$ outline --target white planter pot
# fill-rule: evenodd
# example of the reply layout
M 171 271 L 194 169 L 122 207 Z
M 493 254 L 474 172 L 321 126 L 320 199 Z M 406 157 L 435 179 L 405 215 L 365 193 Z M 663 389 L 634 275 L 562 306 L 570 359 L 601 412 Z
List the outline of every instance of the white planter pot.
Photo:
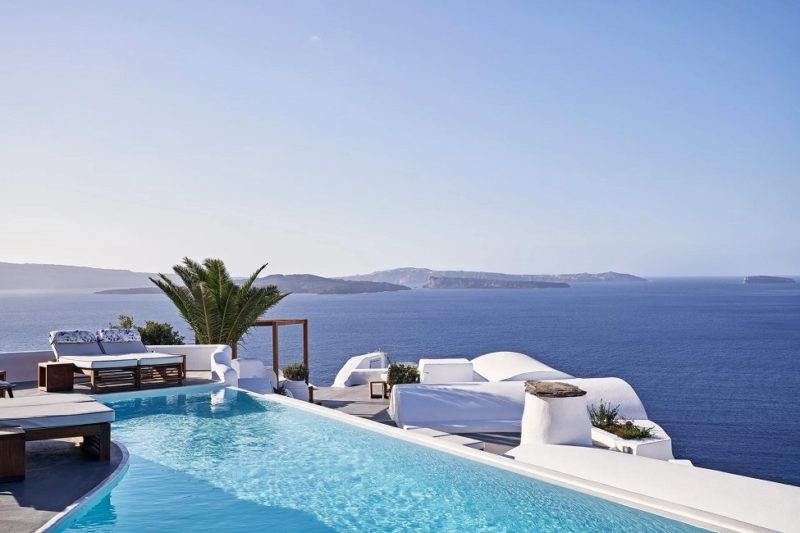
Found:
M 592 440 L 594 444 L 613 450 L 661 460 L 673 460 L 671 439 L 661 427 L 649 420 L 632 420 L 634 424 L 641 427 L 649 427 L 652 431 L 652 437 L 641 439 L 623 439 L 611 433 L 595 427 L 591 427 Z
M 584 446 L 592 446 L 591 431 L 591 425 L 587 411 L 584 396 L 561 398 L 542 398 L 526 393 L 525 404 L 521 426 L 521 444 L 533 443 L 540 444 L 554 444 Z
M 304 401 L 308 401 L 309 398 L 308 393 L 308 385 L 303 381 L 286 380 L 283 382 L 284 390 L 287 392 L 294 398 Z

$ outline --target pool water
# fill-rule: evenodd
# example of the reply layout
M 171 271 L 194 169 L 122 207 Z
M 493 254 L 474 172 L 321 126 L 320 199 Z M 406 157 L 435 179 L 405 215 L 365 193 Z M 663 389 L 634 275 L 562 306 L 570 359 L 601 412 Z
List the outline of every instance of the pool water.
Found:
M 373 432 L 283 404 L 261 399 L 229 388 L 196 394 L 142 397 L 106 402 L 117 411 L 111 437 L 125 444 L 130 454 L 130 468 L 112 491 L 68 527 L 67 531 L 314 531 L 692 531 L 690 526 Z

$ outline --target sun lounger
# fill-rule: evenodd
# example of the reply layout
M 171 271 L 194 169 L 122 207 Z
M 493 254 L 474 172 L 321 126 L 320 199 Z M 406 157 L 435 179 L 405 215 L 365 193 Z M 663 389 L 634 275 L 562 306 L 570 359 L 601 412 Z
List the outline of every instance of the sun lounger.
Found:
M 56 395 L 37 398 L 14 398 L 0 403 L 0 427 L 22 428 L 26 441 L 79 437 L 83 437 L 82 447 L 85 452 L 99 460 L 107 462 L 110 458 L 110 423 L 114 421 L 114 411 L 108 407 L 81 395 L 75 395 L 74 400 L 63 395 Z
M 134 357 L 125 357 L 105 354 L 96 339 L 96 333 L 85 330 L 74 330 L 72 331 L 54 331 L 50 333 L 50 343 L 58 361 L 69 362 L 75 366 L 76 371 L 84 374 L 89 377 L 91 388 L 93 393 L 101 389 L 112 389 L 139 388 L 139 382 L 138 359 Z
M 181 385 L 185 376 L 185 355 L 157 353 L 148 351 L 136 329 L 113 329 L 100 329 L 97 334 L 98 342 L 103 352 L 111 356 L 137 359 L 139 374 L 139 386 L 148 385 Z
M 185 377 L 185 356 L 177 354 L 150 353 L 142 342 L 138 331 L 134 329 L 102 329 L 97 333 L 84 330 L 62 331 L 54 331 L 50 333 L 50 343 L 58 361 L 72 363 L 77 371 L 89 376 L 92 392 L 133 388 L 137 389 L 147 385 L 181 385 Z

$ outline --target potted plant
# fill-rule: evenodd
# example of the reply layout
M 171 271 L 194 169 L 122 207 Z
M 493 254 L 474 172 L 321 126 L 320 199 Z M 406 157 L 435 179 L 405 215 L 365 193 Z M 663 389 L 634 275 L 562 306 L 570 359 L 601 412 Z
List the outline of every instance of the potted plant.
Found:
M 286 365 L 282 371 L 284 379 L 282 386 L 285 392 L 289 392 L 293 398 L 308 401 L 308 386 L 307 381 L 309 372 L 307 367 L 299 363 Z
M 400 363 L 391 363 L 388 370 L 387 382 L 390 395 L 394 385 L 401 384 L 408 384 L 419 383 L 420 379 L 419 371 L 417 367 L 413 365 Z

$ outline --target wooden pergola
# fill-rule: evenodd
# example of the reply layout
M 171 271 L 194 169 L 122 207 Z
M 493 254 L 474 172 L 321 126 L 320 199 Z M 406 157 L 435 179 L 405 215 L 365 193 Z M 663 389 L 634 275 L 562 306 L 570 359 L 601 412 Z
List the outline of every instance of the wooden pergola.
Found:
M 307 370 L 309 367 L 308 330 L 308 319 L 276 319 L 272 320 L 260 320 L 255 322 L 253 326 L 260 327 L 272 327 L 272 333 L 273 370 L 278 377 L 280 368 L 279 347 L 279 329 L 281 326 L 298 325 L 303 325 L 303 363 Z M 306 377 L 305 383 L 308 384 L 308 377 Z

